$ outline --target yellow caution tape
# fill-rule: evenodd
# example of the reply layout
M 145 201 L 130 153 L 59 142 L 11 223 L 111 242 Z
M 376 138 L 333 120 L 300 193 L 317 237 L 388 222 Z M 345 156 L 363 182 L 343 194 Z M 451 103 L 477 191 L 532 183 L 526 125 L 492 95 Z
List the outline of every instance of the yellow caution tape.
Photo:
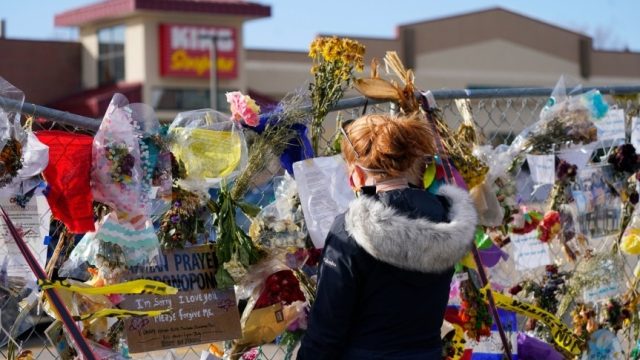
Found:
M 65 280 L 38 280 L 38 284 L 42 290 L 51 289 L 63 289 L 74 292 L 89 295 L 127 294 L 141 294 L 170 295 L 177 294 L 178 289 L 170 286 L 164 283 L 152 280 L 140 279 L 102 287 L 94 287 L 77 284 L 73 284 Z
M 103 309 L 96 312 L 73 317 L 75 321 L 85 321 L 99 318 L 108 317 L 152 317 L 157 316 L 168 313 L 171 309 L 158 310 L 142 311 L 134 311 L 122 309 Z
M 563 323 L 554 315 L 534 305 L 520 301 L 495 291 L 492 292 L 496 305 L 500 308 L 514 312 L 542 322 L 551 329 L 551 333 L 556 344 L 567 352 L 577 356 L 581 354 L 585 344 L 583 340 L 577 336 Z M 482 289 L 483 293 L 486 294 L 487 289 Z

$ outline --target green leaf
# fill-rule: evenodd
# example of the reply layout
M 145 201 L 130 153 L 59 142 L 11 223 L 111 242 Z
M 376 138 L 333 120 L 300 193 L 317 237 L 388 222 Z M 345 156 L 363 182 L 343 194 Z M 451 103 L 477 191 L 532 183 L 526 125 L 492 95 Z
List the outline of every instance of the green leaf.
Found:
M 223 268 L 221 264 L 217 271 L 215 276 L 218 287 L 218 288 L 223 289 L 231 287 L 236 284 L 235 283 L 233 279 L 227 271 Z
M 256 216 L 260 212 L 261 208 L 260 207 L 250 203 L 246 202 L 242 201 L 244 202 L 238 202 L 237 205 L 245 215 L 252 218 Z

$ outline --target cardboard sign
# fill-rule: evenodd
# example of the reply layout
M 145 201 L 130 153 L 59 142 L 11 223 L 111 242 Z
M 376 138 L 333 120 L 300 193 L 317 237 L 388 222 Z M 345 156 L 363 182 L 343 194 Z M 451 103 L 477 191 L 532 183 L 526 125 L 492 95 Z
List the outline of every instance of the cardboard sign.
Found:
M 206 37 L 216 37 L 217 76 L 222 79 L 236 79 L 238 74 L 238 45 L 236 28 L 204 25 L 193 25 L 159 24 L 160 72 L 162 76 L 167 76 L 189 78 L 208 78 L 211 66 L 210 55 L 211 40 Z
M 130 352 L 136 353 L 235 339 L 241 336 L 240 318 L 233 289 L 220 290 L 216 289 L 215 272 L 217 263 L 213 245 L 205 245 L 181 250 L 165 252 L 163 265 L 131 269 L 133 278 L 144 278 L 163 282 L 179 289 L 178 294 L 169 296 L 143 295 L 127 296 L 120 306 L 125 309 L 138 311 L 162 309 L 173 309 L 170 313 L 154 317 L 129 318 L 125 322 L 125 329 Z

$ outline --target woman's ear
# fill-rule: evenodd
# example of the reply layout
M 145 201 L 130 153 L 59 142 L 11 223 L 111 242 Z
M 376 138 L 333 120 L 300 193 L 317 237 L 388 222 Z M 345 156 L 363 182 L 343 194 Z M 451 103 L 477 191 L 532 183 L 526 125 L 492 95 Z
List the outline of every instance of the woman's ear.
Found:
M 353 188 L 358 191 L 361 187 L 365 185 L 367 177 L 365 171 L 358 166 L 353 166 L 351 170 L 351 173 L 350 180 L 352 188 Z

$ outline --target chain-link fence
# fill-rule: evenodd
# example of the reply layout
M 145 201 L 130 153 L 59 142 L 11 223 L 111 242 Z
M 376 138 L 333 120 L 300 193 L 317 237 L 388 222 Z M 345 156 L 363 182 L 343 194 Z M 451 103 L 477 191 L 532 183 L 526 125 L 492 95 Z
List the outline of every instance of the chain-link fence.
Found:
M 454 100 L 466 98 L 471 99 L 471 115 L 483 143 L 495 146 L 508 143 L 525 128 L 538 120 L 540 112 L 547 102 L 551 89 L 491 89 L 478 91 L 463 90 L 434 92 L 437 104 L 451 129 L 455 129 L 464 121 Z M 28 284 L 20 279 L 9 279 L 8 283 L 0 284 L 0 318 L 2 322 L 0 337 L 0 356 L 5 358 L 30 349 L 34 359 L 57 359 L 56 351 L 45 337 L 44 331 L 51 321 L 44 313 L 35 299 L 35 284 Z M 97 129 L 100 121 L 63 113 L 25 103 L 22 107 L 23 118 L 33 121 L 33 130 L 52 129 L 90 135 Z M 348 99 L 337 106 L 338 117 L 351 118 L 366 113 L 392 111 L 390 105 L 367 103 L 362 99 Z M 63 232 L 63 225 L 53 221 L 50 228 L 49 249 L 55 249 L 49 254 L 42 254 L 43 248 L 38 249 L 36 255 L 42 258 L 62 257 L 72 243 L 72 236 Z M 252 202 L 265 205 L 274 199 L 268 179 L 283 172 L 276 162 L 266 170 L 266 175 L 256 181 L 248 196 Z M 146 359 L 200 359 L 202 351 L 206 351 L 207 346 L 203 345 L 145 354 L 134 354 L 133 358 Z M 574 261 L 568 261 L 560 245 L 554 242 L 550 246 L 552 260 L 563 265 L 566 270 L 571 271 L 580 265 L 581 257 Z M 638 99 L 607 96 L 608 103 L 624 110 L 625 114 L 638 113 Z M 273 343 L 262 347 L 258 359 L 285 359 L 286 350 Z M 622 256 L 625 282 L 632 282 L 636 258 Z M 608 87 L 600 90 L 608 94 L 627 94 L 640 93 L 639 87 Z M 526 277 L 540 280 L 543 275 L 543 271 L 529 272 L 513 272 L 513 283 Z M 593 247 L 604 249 L 611 247 L 611 238 L 592 242 Z M 527 174 L 523 179 L 523 195 L 534 188 Z M 602 144 L 599 155 L 603 156 L 610 151 L 611 144 Z M 331 130 L 325 133 L 325 143 L 330 144 L 334 135 Z M 15 107 L 19 105 L 0 102 L 2 106 Z M 522 198 L 523 204 L 532 199 Z M 336 129 L 331 124 L 326 129 Z M 47 222 L 51 213 L 46 213 Z

